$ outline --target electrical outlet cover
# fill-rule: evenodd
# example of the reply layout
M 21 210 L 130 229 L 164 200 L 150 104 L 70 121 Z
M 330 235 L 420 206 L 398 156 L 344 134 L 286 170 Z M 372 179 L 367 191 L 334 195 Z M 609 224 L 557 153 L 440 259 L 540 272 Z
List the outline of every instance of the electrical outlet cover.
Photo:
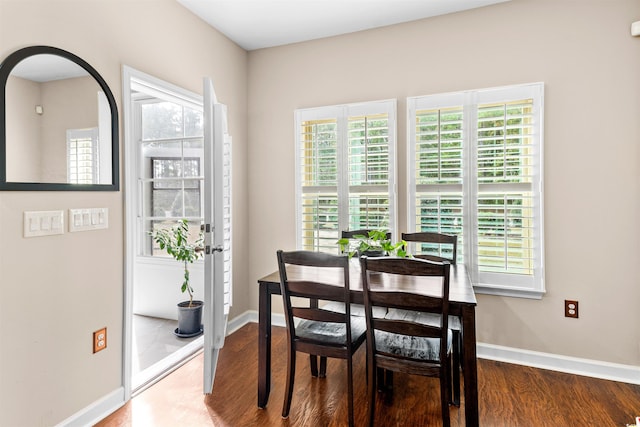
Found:
M 101 329 L 94 332 L 93 335 L 93 354 L 103 350 L 107 347 L 107 342 L 106 327 Z

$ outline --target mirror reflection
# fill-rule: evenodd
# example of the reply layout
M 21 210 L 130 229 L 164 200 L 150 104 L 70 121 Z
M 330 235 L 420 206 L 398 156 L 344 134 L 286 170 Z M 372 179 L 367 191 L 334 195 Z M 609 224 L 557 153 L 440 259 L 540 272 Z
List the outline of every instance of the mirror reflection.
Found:
M 45 182 L 79 184 L 111 184 L 110 160 L 111 156 L 110 108 L 106 96 L 94 78 L 84 69 L 70 60 L 56 55 L 42 54 L 28 57 L 17 64 L 10 73 L 6 85 L 6 156 L 6 176 L 8 182 Z

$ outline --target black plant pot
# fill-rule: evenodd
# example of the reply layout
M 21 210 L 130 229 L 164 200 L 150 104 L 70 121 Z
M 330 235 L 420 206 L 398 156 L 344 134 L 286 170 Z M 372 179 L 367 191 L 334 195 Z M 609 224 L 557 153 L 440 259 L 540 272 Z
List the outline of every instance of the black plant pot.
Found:
M 203 332 L 202 325 L 202 315 L 203 301 L 193 300 L 191 306 L 189 306 L 189 301 L 185 301 L 178 304 L 178 328 L 175 330 L 175 334 L 179 337 L 187 338 L 199 335 Z
M 365 252 L 361 255 L 364 255 L 368 257 L 381 257 L 385 255 L 385 252 L 382 250 L 366 250 L 368 251 L 363 251 Z

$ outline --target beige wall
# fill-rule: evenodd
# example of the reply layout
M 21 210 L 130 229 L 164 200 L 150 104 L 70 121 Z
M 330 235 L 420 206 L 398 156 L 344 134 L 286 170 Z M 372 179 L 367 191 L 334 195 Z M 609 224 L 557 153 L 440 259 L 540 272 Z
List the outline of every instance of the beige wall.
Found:
M 398 146 L 400 230 L 406 229 L 406 97 L 410 96 L 541 81 L 545 83 L 545 213 L 546 295 L 540 300 L 479 295 L 477 313 L 477 330 L 479 342 L 636 366 L 640 365 L 640 286 L 637 265 L 640 254 L 640 102 L 640 38 L 630 37 L 630 23 L 640 19 L 640 3 L 636 0 L 515 0 L 498 5 L 339 37 L 249 52 L 249 195 L 251 214 L 250 276 L 253 280 L 276 269 L 275 250 L 295 248 L 294 135 L 293 111 L 299 108 L 392 98 L 398 99 Z M 580 319 L 564 318 L 563 299 L 580 300 Z
M 18 77 L 10 76 L 7 83 L 5 97 L 7 104 L 12 106 L 6 109 L 6 137 L 9 142 L 6 147 L 7 157 L 10 161 L 6 163 L 6 173 L 9 180 L 31 182 L 39 182 L 41 178 L 40 157 L 41 125 L 42 117 L 35 113 L 35 105 L 41 104 L 40 84 Z
M 67 159 L 67 129 L 98 128 L 98 91 L 101 89 L 93 77 L 89 76 L 54 81 L 41 84 L 42 103 L 43 109 L 41 139 L 42 137 L 41 147 L 42 181 L 47 182 L 68 182 Z
M 0 192 L 0 386 L 0 425 L 29 426 L 55 425 L 115 390 L 122 384 L 122 331 L 124 271 L 124 190 L 122 183 L 120 192 Z M 228 105 L 230 130 L 234 143 L 234 274 L 235 298 L 231 318 L 249 309 L 249 303 L 242 297 L 248 293 L 248 269 L 238 254 L 246 245 L 247 216 L 246 167 L 247 53 L 201 21 L 173 0 L 53 0 L 0 0 L 0 59 L 23 46 L 44 44 L 65 49 L 81 57 L 98 70 L 112 90 L 118 104 L 122 137 L 122 96 L 121 67 L 125 64 L 195 92 L 202 93 L 202 76 L 212 76 L 219 100 Z M 109 207 L 109 229 L 27 239 L 22 237 L 22 213 L 27 210 L 64 210 L 88 207 Z M 108 349 L 92 355 L 92 332 L 104 326 L 108 327 Z M 121 139 L 121 166 L 124 161 Z

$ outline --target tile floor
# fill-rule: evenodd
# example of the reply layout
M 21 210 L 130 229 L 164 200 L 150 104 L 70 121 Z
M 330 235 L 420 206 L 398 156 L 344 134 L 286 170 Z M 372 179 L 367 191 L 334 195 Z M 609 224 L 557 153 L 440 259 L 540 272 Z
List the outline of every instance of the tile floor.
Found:
M 175 336 L 174 332 L 177 327 L 177 321 L 138 315 L 133 315 L 133 347 L 132 370 L 134 376 L 181 349 L 199 337 L 185 338 L 180 338 Z

